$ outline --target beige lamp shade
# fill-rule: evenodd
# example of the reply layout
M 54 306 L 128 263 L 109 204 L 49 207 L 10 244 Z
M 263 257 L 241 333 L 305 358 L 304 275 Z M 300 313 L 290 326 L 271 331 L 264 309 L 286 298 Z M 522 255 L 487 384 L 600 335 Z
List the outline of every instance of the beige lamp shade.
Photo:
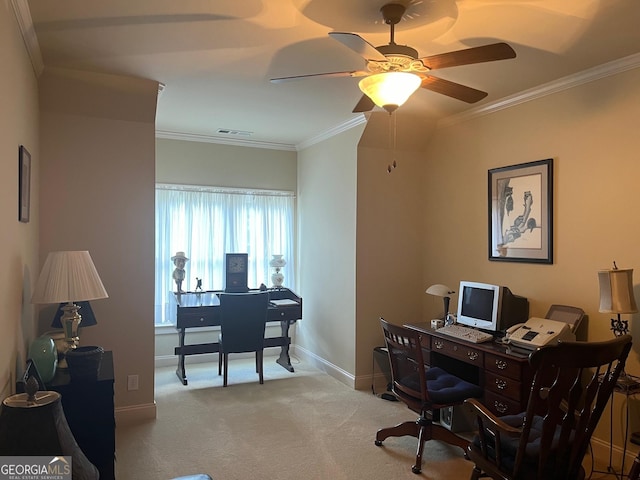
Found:
M 450 295 L 456 293 L 452 289 L 445 285 L 441 284 L 434 284 L 427 288 L 425 293 L 430 294 L 436 296 L 446 297 Z
M 632 275 L 634 269 L 612 269 L 608 270 L 602 270 L 598 272 L 600 292 L 600 299 L 599 312 L 604 313 L 614 313 L 621 314 L 636 313 L 638 310 L 634 296 Z
M 32 298 L 32 303 L 46 304 L 81 301 L 108 298 L 108 295 L 98 274 L 88 251 L 60 251 L 49 253 L 38 279 Z
M 359 88 L 365 94 L 379 107 L 383 108 L 391 113 L 393 111 L 405 103 L 410 96 L 420 87 L 422 80 L 418 75 L 406 72 L 386 72 L 368 76 L 362 79 L 359 83 Z

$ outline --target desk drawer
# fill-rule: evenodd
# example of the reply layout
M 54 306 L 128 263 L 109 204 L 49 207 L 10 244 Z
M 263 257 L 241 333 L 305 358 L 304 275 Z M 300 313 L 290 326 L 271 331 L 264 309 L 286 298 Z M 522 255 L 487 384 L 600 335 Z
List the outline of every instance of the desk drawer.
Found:
M 455 358 L 469 364 L 478 365 L 480 368 L 483 364 L 484 358 L 484 353 L 470 345 L 452 342 L 444 339 L 434 337 L 432 340 L 432 351 Z
M 493 372 L 501 376 L 504 376 L 518 380 L 523 380 L 523 366 L 524 364 L 508 357 L 486 353 L 484 366 L 485 370 Z
M 495 393 L 512 399 L 520 403 L 522 399 L 522 385 L 519 381 L 487 371 L 485 373 L 485 389 L 489 390 Z
M 293 306 L 289 307 L 270 308 L 267 315 L 268 321 L 296 321 L 302 318 L 301 311 L 301 307 L 297 306 Z
M 177 320 L 177 328 L 185 328 L 200 327 L 218 325 L 220 324 L 216 320 L 213 314 L 207 311 L 194 312 L 184 313 L 179 313 Z
M 488 390 L 485 390 L 485 398 L 484 403 L 486 407 L 498 416 L 513 415 L 520 413 L 524 410 L 519 402 L 497 394 Z

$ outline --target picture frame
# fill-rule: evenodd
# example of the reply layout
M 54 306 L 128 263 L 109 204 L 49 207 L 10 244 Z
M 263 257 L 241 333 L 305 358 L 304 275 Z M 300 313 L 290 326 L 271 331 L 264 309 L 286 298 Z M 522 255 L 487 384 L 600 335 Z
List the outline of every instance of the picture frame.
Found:
M 553 159 L 545 159 L 526 163 L 491 169 L 488 173 L 488 251 L 490 261 L 516 262 L 553 264 Z
M 30 219 L 30 187 L 31 165 L 31 155 L 25 147 L 22 144 L 19 148 L 19 181 L 18 218 L 20 222 L 28 223 Z

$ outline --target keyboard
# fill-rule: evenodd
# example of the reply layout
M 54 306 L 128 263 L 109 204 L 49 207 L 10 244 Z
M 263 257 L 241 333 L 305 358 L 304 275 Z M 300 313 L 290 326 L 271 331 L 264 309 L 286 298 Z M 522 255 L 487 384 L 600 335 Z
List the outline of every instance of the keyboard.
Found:
M 437 332 L 474 343 L 482 343 L 493 339 L 492 335 L 482 331 L 472 328 L 456 324 L 451 324 L 437 329 Z

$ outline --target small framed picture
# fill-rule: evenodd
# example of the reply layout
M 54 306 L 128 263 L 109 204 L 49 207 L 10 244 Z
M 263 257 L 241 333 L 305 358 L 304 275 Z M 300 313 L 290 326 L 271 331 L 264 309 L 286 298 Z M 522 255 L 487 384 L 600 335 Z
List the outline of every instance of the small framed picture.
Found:
M 502 261 L 553 264 L 553 158 L 493 169 L 488 171 L 489 260 Z
M 19 208 L 18 215 L 19 221 L 25 223 L 29 222 L 30 216 L 30 183 L 31 161 L 31 155 L 25 147 L 21 145 L 19 149 Z

